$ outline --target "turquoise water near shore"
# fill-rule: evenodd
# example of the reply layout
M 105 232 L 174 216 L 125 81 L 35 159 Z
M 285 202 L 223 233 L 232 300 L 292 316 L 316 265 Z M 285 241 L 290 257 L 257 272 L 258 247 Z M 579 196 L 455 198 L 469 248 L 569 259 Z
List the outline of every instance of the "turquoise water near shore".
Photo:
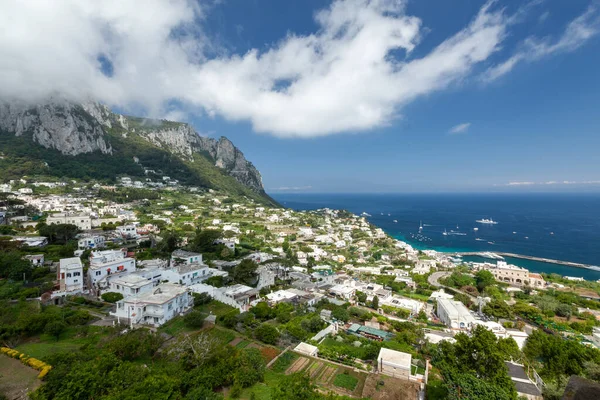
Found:
M 273 197 L 284 206 L 300 210 L 311 210 L 322 208 L 346 209 L 356 214 L 369 213 L 368 220 L 394 237 L 407 242 L 418 249 L 431 249 L 443 252 L 468 252 L 481 251 L 504 252 L 582 263 L 590 265 L 600 265 L 600 194 L 509 194 L 505 193 L 483 194 L 286 194 L 273 194 Z M 563 275 L 583 277 L 589 280 L 600 280 L 600 271 L 520 259 L 508 258 L 507 262 L 538 272 L 556 273 Z M 494 218 L 498 225 L 485 225 L 474 222 L 482 218 Z M 444 231 L 458 233 L 450 235 L 443 235 Z M 423 231 L 419 233 L 419 224 L 423 223 Z

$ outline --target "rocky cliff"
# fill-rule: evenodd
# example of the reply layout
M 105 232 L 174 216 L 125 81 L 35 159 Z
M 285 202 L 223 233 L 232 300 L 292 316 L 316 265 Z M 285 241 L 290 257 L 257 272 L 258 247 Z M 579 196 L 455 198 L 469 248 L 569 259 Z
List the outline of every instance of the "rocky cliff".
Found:
M 106 106 L 93 102 L 77 104 L 61 100 L 54 100 L 48 103 L 31 106 L 8 103 L 0 103 L 0 134 L 11 134 L 16 137 L 29 138 L 34 142 L 47 149 L 53 149 L 67 156 L 76 156 L 86 154 L 100 154 L 110 157 L 125 150 L 119 146 L 139 146 L 138 138 L 145 140 L 148 144 L 180 158 L 183 163 L 208 162 L 236 180 L 241 184 L 259 193 L 264 193 L 261 174 L 227 138 L 214 139 L 200 136 L 189 124 L 124 116 L 111 112 Z M 133 153 L 133 158 L 138 159 L 138 155 Z

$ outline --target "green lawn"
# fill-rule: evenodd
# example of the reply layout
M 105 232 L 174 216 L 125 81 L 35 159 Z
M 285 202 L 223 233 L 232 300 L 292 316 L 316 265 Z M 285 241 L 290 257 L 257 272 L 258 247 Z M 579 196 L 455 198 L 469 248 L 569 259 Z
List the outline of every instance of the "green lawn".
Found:
M 256 384 L 251 387 L 244 390 L 241 395 L 239 399 L 250 399 L 253 393 L 256 400 L 270 400 L 273 388 L 277 387 L 280 381 L 285 375 L 282 373 L 278 373 L 271 370 L 266 370 L 265 372 L 264 381 Z
M 193 329 L 187 326 L 186 325 L 182 316 L 177 316 L 179 317 L 174 318 L 163 325 L 157 331 L 162 332 L 172 336 L 176 336 L 182 333 L 187 332 L 192 332 L 198 329 Z
M 334 380 L 334 385 L 348 390 L 350 391 L 354 391 L 358 383 L 358 379 L 351 375 L 344 373 L 337 375 Z
M 89 326 L 89 331 L 87 336 L 77 336 L 76 329 L 70 329 L 65 332 L 58 341 L 54 338 L 44 334 L 40 336 L 39 340 L 34 342 L 24 343 L 16 347 L 16 349 L 32 357 L 43 360 L 50 355 L 61 352 L 69 352 L 78 351 L 83 345 L 90 344 L 95 344 L 107 333 L 103 327 Z
M 201 305 L 196 306 L 195 309 L 204 313 L 208 315 L 212 313 L 218 316 L 225 314 L 228 312 L 233 310 L 234 308 L 226 304 L 213 300 L 207 304 Z
M 204 331 L 209 335 L 224 344 L 227 344 L 233 340 L 238 335 L 232 331 L 221 327 L 216 326 L 212 328 Z

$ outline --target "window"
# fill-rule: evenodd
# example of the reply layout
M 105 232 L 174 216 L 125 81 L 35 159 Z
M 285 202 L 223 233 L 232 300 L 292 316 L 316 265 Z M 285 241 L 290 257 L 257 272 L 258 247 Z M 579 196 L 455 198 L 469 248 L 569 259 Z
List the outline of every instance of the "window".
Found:
M 71 273 L 67 273 L 67 276 L 68 278 L 72 276 L 72 274 Z
M 96 276 L 100 276 L 101 275 L 101 271 L 96 271 L 95 274 Z

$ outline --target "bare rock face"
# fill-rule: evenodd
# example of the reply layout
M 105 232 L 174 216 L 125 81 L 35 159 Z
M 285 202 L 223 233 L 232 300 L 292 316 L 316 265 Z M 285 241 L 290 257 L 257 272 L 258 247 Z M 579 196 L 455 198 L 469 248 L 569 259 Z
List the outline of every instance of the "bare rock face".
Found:
M 169 125 L 174 125 L 167 128 L 161 127 L 157 129 L 143 130 L 138 130 L 138 134 L 155 145 L 169 150 L 188 160 L 192 160 L 194 154 L 198 147 L 199 137 L 192 127 L 186 124 L 177 124 L 169 123 Z
M 75 155 L 99 151 L 104 154 L 112 154 L 112 148 L 105 138 L 104 132 L 100 122 L 88 114 L 82 106 L 66 102 L 53 102 L 48 104 L 38 105 L 31 107 L 6 103 L 0 105 L 0 129 L 12 133 L 16 136 L 31 134 L 33 141 L 46 148 L 55 149 L 66 155 Z
M 169 127 L 161 127 L 156 129 L 140 130 L 138 134 L 156 145 L 167 149 L 189 160 L 193 159 L 195 154 L 202 153 L 209 156 L 215 166 L 224 170 L 230 175 L 244 185 L 260 192 L 264 190 L 260 173 L 244 156 L 242 152 L 228 139 L 222 136 L 219 140 L 200 136 L 189 124 L 168 123 Z
M 30 135 L 33 141 L 46 148 L 58 150 L 63 154 L 73 156 L 97 151 L 109 155 L 114 153 L 107 132 L 120 133 L 125 140 L 130 135 L 136 135 L 146 140 L 153 145 L 166 150 L 187 161 L 192 161 L 197 157 L 206 157 L 217 167 L 223 170 L 242 184 L 258 192 L 264 192 L 260 173 L 228 139 L 224 137 L 217 139 L 202 137 L 188 124 L 175 122 L 133 118 L 114 113 L 104 105 L 91 101 L 80 104 L 58 99 L 53 99 L 43 104 L 29 105 L 0 102 L 0 131 L 18 136 Z

